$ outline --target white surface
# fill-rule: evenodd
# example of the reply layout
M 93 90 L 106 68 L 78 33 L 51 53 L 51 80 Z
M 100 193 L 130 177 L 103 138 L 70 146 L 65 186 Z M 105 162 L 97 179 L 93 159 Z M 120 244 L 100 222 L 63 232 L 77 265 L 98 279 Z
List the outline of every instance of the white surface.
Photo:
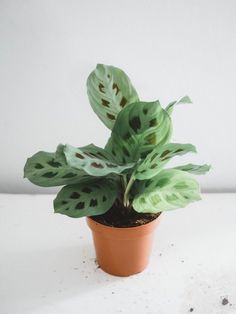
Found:
M 235 226 L 236 216 L 236 194 L 210 194 L 203 196 L 203 201 L 192 205 L 187 208 L 164 214 L 161 223 L 156 232 L 152 257 L 148 269 L 142 273 L 128 278 L 122 278 L 111 276 L 98 269 L 95 263 L 91 236 L 90 232 L 83 219 L 72 219 L 52 212 L 52 195 L 43 196 L 5 195 L 0 195 L 0 314 L 85 314 L 104 313 L 113 314 L 117 313 L 130 314 L 180 314 L 189 313 L 190 307 L 194 308 L 194 314 L 227 314 L 236 313 L 236 230 Z M 223 297 L 227 297 L 230 304 L 223 306 L 221 302 Z
M 109 133 L 95 115 L 89 105 L 86 94 L 86 78 L 97 63 L 113 64 L 122 68 L 128 73 L 139 93 L 142 100 L 152 100 L 159 99 L 165 105 L 169 102 L 187 94 L 193 99 L 194 105 L 176 108 L 174 115 L 174 141 L 195 143 L 199 152 L 198 156 L 185 159 L 189 161 L 212 163 L 214 169 L 209 175 L 201 178 L 204 190 L 236 190 L 235 136 L 236 130 L 235 117 L 236 113 L 235 98 L 236 74 L 236 0 L 200 0 L 196 1 L 182 0 L 175 1 L 169 0 L 121 0 L 117 1 L 103 0 L 98 1 L 86 0 L 38 0 L 34 1 L 0 0 L 0 39 L 1 43 L 0 56 L 0 141 L 1 145 L 0 182 L 0 191 L 16 193 L 25 192 L 47 193 L 56 190 L 39 188 L 23 181 L 22 170 L 26 158 L 39 150 L 54 151 L 58 143 L 70 143 L 76 146 L 82 146 L 92 142 L 103 146 L 108 138 Z

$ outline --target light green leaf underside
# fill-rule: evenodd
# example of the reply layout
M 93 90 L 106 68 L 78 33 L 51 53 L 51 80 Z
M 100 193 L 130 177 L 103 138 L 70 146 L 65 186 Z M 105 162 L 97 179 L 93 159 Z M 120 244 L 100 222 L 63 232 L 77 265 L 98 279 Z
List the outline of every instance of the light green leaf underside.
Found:
M 157 175 L 158 171 L 159 173 L 165 165 L 172 157 L 185 154 L 189 152 L 196 152 L 196 148 L 192 145 L 190 144 L 186 144 L 170 143 L 162 146 L 158 146 L 149 154 L 146 157 L 139 165 L 136 170 L 134 174 L 134 179 L 145 180 L 151 178 Z
M 175 169 L 185 171 L 190 173 L 198 175 L 202 175 L 209 171 L 211 167 L 211 166 L 206 164 L 202 165 L 188 164 L 187 165 L 179 166 L 172 168 Z
M 105 149 L 111 153 L 118 163 L 125 163 L 137 161 L 140 157 L 144 158 L 155 146 L 164 144 L 168 142 L 171 135 L 172 127 L 170 117 L 160 105 L 159 101 L 153 102 L 139 102 L 131 104 L 122 110 L 118 115 L 110 138 L 105 148 Z
M 183 207 L 194 201 L 200 200 L 200 190 L 199 185 L 192 175 L 180 170 L 172 169 L 168 170 L 163 170 L 155 177 L 146 181 L 142 181 L 141 180 L 141 184 L 145 182 L 143 192 L 135 196 L 133 202 L 133 206 L 136 211 L 142 213 L 154 213 L 171 210 Z
M 28 158 L 24 168 L 24 177 L 28 178 L 31 182 L 35 184 L 40 186 L 47 187 L 63 185 L 86 181 L 94 179 L 90 176 L 84 171 L 82 170 L 73 169 L 67 165 L 65 157 L 63 152 L 64 146 L 60 144 L 57 149 L 56 153 L 53 153 L 41 151 Z
M 176 101 L 171 101 L 173 102 L 169 103 L 165 110 L 169 113 L 167 114 L 171 114 L 173 110 L 175 105 L 182 104 L 188 104 L 192 103 L 191 98 L 190 100 L 189 96 L 185 96 Z
M 128 164 L 121 166 L 114 162 L 112 157 L 108 152 L 101 148 L 100 148 L 92 144 L 87 146 L 79 148 L 74 147 L 70 145 L 65 145 L 64 151 L 68 165 L 74 168 L 78 169 L 82 169 L 90 175 L 97 176 L 105 176 L 111 173 L 119 174 L 125 170 L 129 168 L 133 167 L 133 164 Z
M 113 128 L 117 115 L 124 107 L 131 103 L 138 101 L 139 99 L 136 91 L 132 85 L 128 77 L 121 69 L 111 66 L 100 64 L 98 64 L 96 68 L 89 76 L 87 82 L 87 91 L 89 100 L 92 107 L 94 111 L 103 122 L 109 129 Z
M 117 189 L 117 185 L 113 182 L 109 180 L 102 179 L 88 183 L 81 183 L 73 185 L 69 185 L 62 188 L 54 201 L 54 208 L 55 212 L 66 215 L 70 217 L 77 218 L 85 216 L 91 216 L 103 214 L 111 208 L 118 194 Z

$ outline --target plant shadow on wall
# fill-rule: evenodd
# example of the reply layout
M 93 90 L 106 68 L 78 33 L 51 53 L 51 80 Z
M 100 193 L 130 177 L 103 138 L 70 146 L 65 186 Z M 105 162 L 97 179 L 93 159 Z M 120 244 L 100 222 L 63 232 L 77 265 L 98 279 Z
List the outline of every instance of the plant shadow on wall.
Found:
M 171 116 L 174 105 L 192 103 L 188 96 L 183 97 L 179 100 L 171 102 L 166 108 L 162 107 L 159 101 L 148 102 L 140 101 L 137 93 L 126 74 L 118 68 L 99 64 L 89 76 L 87 82 L 88 97 L 91 105 L 96 114 L 111 131 L 111 135 L 105 147 L 101 148 L 92 144 L 79 148 L 68 145 L 59 145 L 55 153 L 39 152 L 28 159 L 24 169 L 24 175 L 33 183 L 44 187 L 64 185 L 54 201 L 54 211 L 75 218 L 86 216 L 93 216 L 97 219 L 103 218 L 103 224 L 124 227 L 127 220 L 135 213 L 142 215 L 157 215 L 161 212 L 183 207 L 192 202 L 200 199 L 200 190 L 199 185 L 192 174 L 203 174 L 209 170 L 210 166 L 188 164 L 169 169 L 163 169 L 171 158 L 191 152 L 196 152 L 196 148 L 190 144 L 171 143 L 172 125 Z M 124 217 L 122 225 L 118 225 L 118 214 Z M 112 211 L 116 211 L 116 215 L 111 215 Z M 150 220 L 154 218 L 150 216 Z

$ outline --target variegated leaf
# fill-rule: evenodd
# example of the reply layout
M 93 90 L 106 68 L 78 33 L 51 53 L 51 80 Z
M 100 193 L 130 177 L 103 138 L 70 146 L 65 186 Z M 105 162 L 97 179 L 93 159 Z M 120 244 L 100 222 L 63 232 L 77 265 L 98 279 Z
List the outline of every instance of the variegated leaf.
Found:
M 204 174 L 210 170 L 211 166 L 206 164 L 202 165 L 188 164 L 187 165 L 179 166 L 172 168 L 175 169 L 185 171 L 193 174 L 200 175 Z
M 66 215 L 70 217 L 77 218 L 85 216 L 89 216 L 100 215 L 108 211 L 112 206 L 115 201 L 118 194 L 118 187 L 113 181 L 102 179 L 98 180 L 88 183 L 82 183 L 71 185 L 65 186 L 58 194 L 54 202 L 54 208 L 55 212 Z
M 60 144 L 57 149 L 56 153 L 52 153 L 41 151 L 28 158 L 24 168 L 24 177 L 28 178 L 31 182 L 35 184 L 40 186 L 47 187 L 63 185 L 76 183 L 86 181 L 93 179 L 94 178 L 90 176 L 83 170 L 74 169 L 68 166 L 63 152 L 64 146 Z
M 165 165 L 172 157 L 185 154 L 189 152 L 196 152 L 196 148 L 192 145 L 190 144 L 186 144 L 171 143 L 161 146 L 156 146 L 151 153 L 147 155 L 145 159 L 141 161 L 134 173 L 134 179 L 145 180 L 153 177 L 157 175 L 158 171 L 159 173 Z
M 171 114 L 173 110 L 175 105 L 180 104 L 188 104 L 192 103 L 191 99 L 187 96 L 185 96 L 176 101 L 171 101 L 173 102 L 169 103 L 165 110 L 169 113 L 167 114 Z
M 133 206 L 136 211 L 142 213 L 156 213 L 175 209 L 186 206 L 191 202 L 195 201 L 200 200 L 200 190 L 198 182 L 193 178 L 193 176 L 184 171 L 173 169 L 169 169 L 167 170 L 163 170 L 155 177 L 146 181 L 141 181 L 140 181 L 142 186 L 144 182 L 144 188 L 141 193 L 137 194 L 134 198 L 133 202 Z
M 65 145 L 64 151 L 68 165 L 76 169 L 82 169 L 90 175 L 97 176 L 105 176 L 111 173 L 119 174 L 125 170 L 130 168 L 134 166 L 134 164 L 130 163 L 122 166 L 113 161 L 114 158 L 105 150 L 95 146 L 92 144 L 87 146 L 79 148 L 74 147 L 70 145 Z
M 100 64 L 98 64 L 96 68 L 89 76 L 87 82 L 87 91 L 90 103 L 94 111 L 103 122 L 109 129 L 113 128 L 117 115 L 124 107 L 131 103 L 138 101 L 139 99 L 136 91 L 132 85 L 128 77 L 121 69 L 111 66 Z
M 122 110 L 118 115 L 110 138 L 105 148 L 109 152 L 113 155 L 117 162 L 123 164 L 136 161 L 141 157 L 144 158 L 156 145 L 163 145 L 168 142 L 171 135 L 172 127 L 171 121 L 169 116 L 161 106 L 158 100 L 154 102 L 139 102 L 131 104 Z

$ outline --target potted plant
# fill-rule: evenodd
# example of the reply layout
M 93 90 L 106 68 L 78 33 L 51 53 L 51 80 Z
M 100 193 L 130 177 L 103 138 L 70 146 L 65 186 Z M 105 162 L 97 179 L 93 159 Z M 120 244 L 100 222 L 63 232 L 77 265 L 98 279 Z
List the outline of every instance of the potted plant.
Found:
M 92 231 L 96 252 L 97 262 L 103 270 L 114 275 L 127 276 L 142 271 L 147 265 L 151 248 L 151 243 L 153 232 L 159 221 L 161 212 L 183 207 L 200 199 L 200 192 L 199 185 L 192 174 L 203 174 L 209 170 L 210 166 L 189 164 L 168 169 L 163 169 L 172 157 L 196 151 L 195 147 L 190 144 L 182 144 L 170 142 L 172 130 L 171 114 L 175 105 L 182 103 L 191 103 L 190 98 L 186 96 L 177 101 L 171 102 L 166 108 L 162 108 L 159 101 L 148 102 L 140 101 L 137 93 L 126 74 L 116 67 L 98 64 L 96 68 L 89 76 L 87 82 L 87 90 L 90 103 L 94 111 L 106 126 L 112 131 L 105 148 L 101 148 L 91 144 L 87 146 L 77 148 L 70 145 L 59 145 L 55 153 L 40 151 L 28 159 L 24 168 L 24 176 L 37 185 L 45 187 L 58 186 L 64 186 L 59 192 L 54 202 L 54 208 L 55 212 L 74 218 L 87 216 L 87 222 Z

